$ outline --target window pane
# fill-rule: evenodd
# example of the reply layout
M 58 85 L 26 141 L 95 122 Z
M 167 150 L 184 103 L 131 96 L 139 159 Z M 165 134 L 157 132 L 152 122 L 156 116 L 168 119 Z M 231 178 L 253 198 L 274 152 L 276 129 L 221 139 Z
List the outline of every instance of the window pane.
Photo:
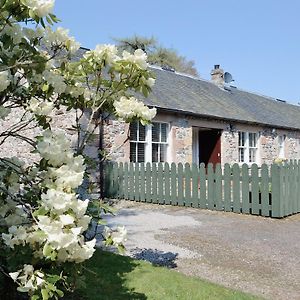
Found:
M 155 142 L 159 142 L 159 137 L 160 127 L 160 123 L 153 123 L 152 130 L 152 141 Z
M 256 160 L 256 149 L 251 148 L 250 150 L 249 148 L 249 162 L 255 162 Z
M 138 148 L 138 153 L 137 157 L 138 155 L 137 161 L 140 162 L 145 162 L 145 144 L 143 143 L 139 143 L 137 144 Z
M 244 148 L 240 148 L 239 151 L 239 162 L 244 162 L 244 157 L 245 149 Z
M 161 142 L 167 142 L 167 124 L 165 123 L 161 123 Z
M 249 133 L 249 147 L 256 147 L 256 141 L 257 141 L 256 137 L 256 133 Z
M 146 131 L 146 127 L 141 124 L 139 124 L 139 141 L 145 141 Z
M 130 140 L 133 141 L 137 141 L 137 135 L 138 125 L 135 121 L 134 123 L 131 123 L 130 126 Z
M 130 145 L 130 161 L 132 162 L 136 162 L 136 145 L 138 144 L 131 142 Z
M 167 146 L 168 145 L 162 144 L 160 146 L 160 162 L 166 162 L 166 150 Z
M 245 146 L 245 132 L 239 132 L 239 146 Z
M 158 158 L 159 158 L 158 156 L 159 144 L 152 144 L 152 162 L 159 162 Z

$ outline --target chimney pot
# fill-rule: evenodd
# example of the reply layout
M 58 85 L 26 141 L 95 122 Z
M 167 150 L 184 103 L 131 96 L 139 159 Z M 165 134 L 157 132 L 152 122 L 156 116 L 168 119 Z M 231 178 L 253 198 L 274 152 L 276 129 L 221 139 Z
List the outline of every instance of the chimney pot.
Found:
M 213 66 L 215 67 L 214 68 L 211 72 L 211 81 L 218 86 L 222 88 L 224 88 L 224 82 L 225 84 L 224 77 L 224 70 L 220 68 L 220 66 L 221 65 L 217 64 Z

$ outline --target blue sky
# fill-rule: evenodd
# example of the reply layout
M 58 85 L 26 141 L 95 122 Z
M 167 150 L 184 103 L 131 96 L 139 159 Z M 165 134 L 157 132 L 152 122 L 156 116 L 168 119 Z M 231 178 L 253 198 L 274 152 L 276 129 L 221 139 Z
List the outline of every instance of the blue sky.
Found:
M 62 21 L 60 26 L 70 29 L 70 35 L 74 36 L 84 47 L 93 48 L 97 44 L 112 43 L 114 37 L 128 37 L 135 34 L 147 36 L 154 36 L 166 47 L 174 48 L 182 55 L 195 61 L 200 77 L 207 79 L 211 78 L 209 74 L 214 64 L 220 64 L 224 70 L 230 72 L 235 80 L 234 85 L 242 89 L 285 100 L 296 105 L 300 100 L 300 1 L 296 0 L 239 0 L 188 0 L 182 1 L 160 0 L 144 1 L 130 0 L 126 1 L 118 0 L 109 1 L 85 0 L 56 0 L 55 13 Z

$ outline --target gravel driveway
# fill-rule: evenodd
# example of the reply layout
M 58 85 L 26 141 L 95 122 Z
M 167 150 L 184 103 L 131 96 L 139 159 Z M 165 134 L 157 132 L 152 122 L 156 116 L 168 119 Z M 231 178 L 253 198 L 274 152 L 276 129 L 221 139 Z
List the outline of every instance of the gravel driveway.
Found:
M 136 203 L 127 201 L 122 201 L 117 204 L 119 211 L 118 216 L 108 218 L 108 222 L 112 226 L 119 224 L 125 225 L 128 231 L 128 238 L 126 245 L 128 255 L 141 259 L 145 259 L 161 265 L 165 265 L 188 275 L 197 276 L 222 285 L 261 296 L 267 299 L 300 299 L 300 214 L 284 219 L 275 219 L 188 208 Z

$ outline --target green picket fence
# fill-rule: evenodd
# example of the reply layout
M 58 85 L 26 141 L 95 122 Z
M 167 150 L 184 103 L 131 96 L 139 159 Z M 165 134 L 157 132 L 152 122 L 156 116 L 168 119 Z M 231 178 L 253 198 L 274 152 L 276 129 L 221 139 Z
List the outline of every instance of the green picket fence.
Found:
M 274 164 L 270 167 L 264 164 L 259 168 L 255 163 L 249 167 L 246 163 L 241 166 L 225 164 L 223 170 L 218 163 L 214 169 L 211 163 L 205 168 L 204 163 L 199 166 L 195 164 L 155 163 L 109 163 L 104 164 L 104 193 L 106 198 L 125 199 L 135 201 L 152 203 L 194 207 L 206 209 L 274 217 L 279 218 L 300 212 L 300 162 L 293 162 L 283 165 Z

